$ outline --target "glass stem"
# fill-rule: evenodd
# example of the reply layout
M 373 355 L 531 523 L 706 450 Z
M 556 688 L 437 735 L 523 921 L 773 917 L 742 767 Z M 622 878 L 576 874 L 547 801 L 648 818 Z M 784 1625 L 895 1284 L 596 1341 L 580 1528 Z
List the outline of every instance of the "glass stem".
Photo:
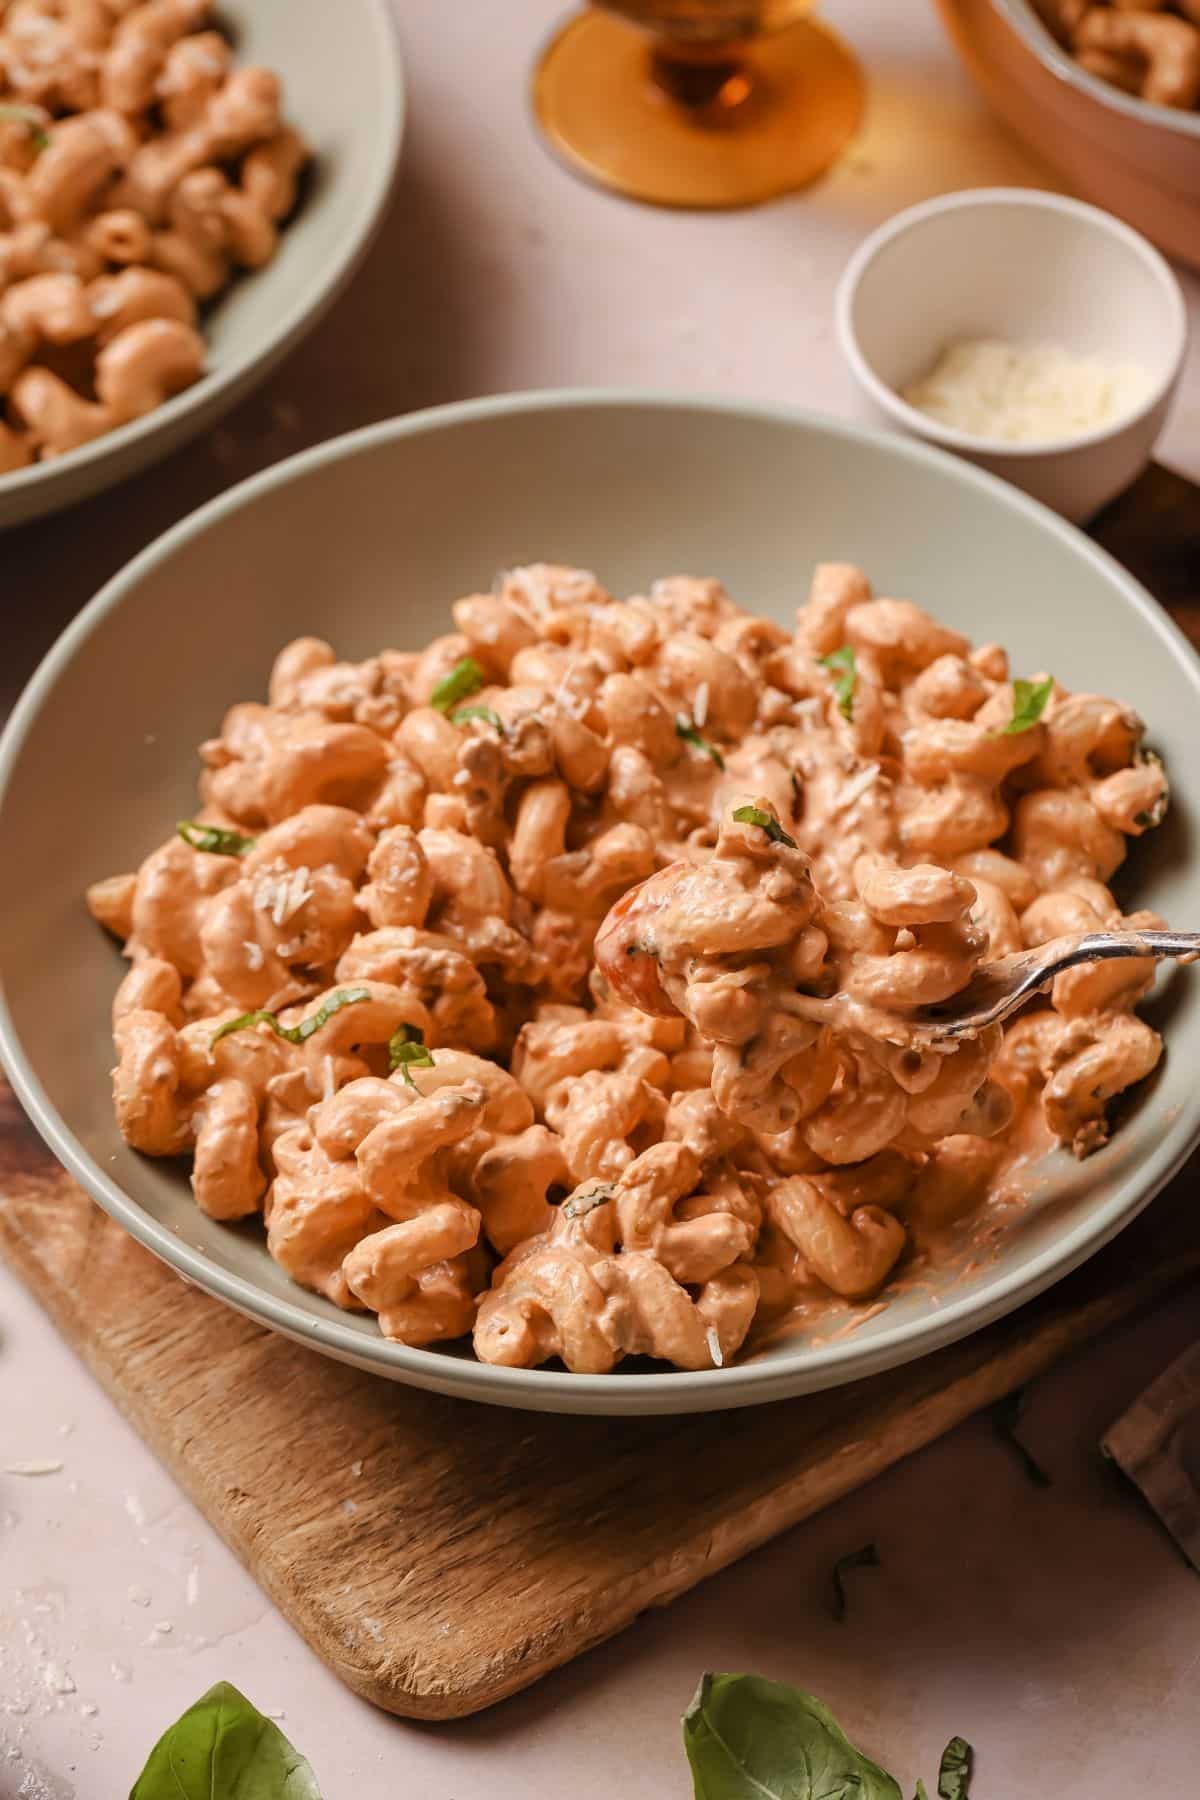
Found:
M 672 101 L 690 112 L 710 115 L 728 114 L 745 101 L 750 92 L 750 79 L 738 44 L 729 43 L 687 47 L 659 42 L 650 53 L 650 73 L 655 85 Z

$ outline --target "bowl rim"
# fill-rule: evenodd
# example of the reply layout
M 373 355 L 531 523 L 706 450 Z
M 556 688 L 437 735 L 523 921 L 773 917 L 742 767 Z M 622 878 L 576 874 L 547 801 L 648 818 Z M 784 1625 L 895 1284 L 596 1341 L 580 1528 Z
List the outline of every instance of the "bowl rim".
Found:
M 1082 68 L 1056 40 L 1027 0 L 991 0 L 992 4 L 1043 65 L 1062 82 L 1089 96 L 1108 108 L 1148 125 L 1161 126 L 1184 135 L 1200 138 L 1200 112 L 1171 108 L 1128 94 Z
M 136 451 L 158 432 L 196 412 L 207 413 L 227 393 L 237 394 L 253 375 L 269 373 L 282 356 L 339 297 L 366 254 L 381 223 L 396 181 L 407 115 L 407 93 L 398 22 L 387 0 L 356 0 L 377 40 L 378 63 L 390 73 L 384 108 L 374 113 L 380 144 L 372 178 L 346 198 L 347 226 L 340 254 L 326 265 L 317 283 L 300 287 L 292 300 L 280 308 L 266 334 L 254 345 L 203 373 L 198 380 L 157 407 L 66 454 L 0 475 L 0 505 L 48 487 L 58 478 L 83 478 L 107 457 Z
M 1065 457 L 1110 442 L 1153 414 L 1170 396 L 1180 378 L 1189 343 L 1188 307 L 1179 281 L 1165 257 L 1141 233 L 1103 209 L 1070 196 L 1048 190 L 1013 187 L 972 188 L 932 198 L 894 214 L 859 244 L 844 267 L 835 293 L 835 323 L 839 346 L 858 382 L 876 403 L 908 430 L 946 448 L 999 460 Z M 1116 240 L 1137 257 L 1160 288 L 1173 315 L 1174 350 L 1166 371 L 1137 406 L 1110 423 L 1073 436 L 1017 443 L 967 432 L 941 423 L 908 403 L 878 375 L 859 344 L 853 313 L 859 287 L 870 266 L 889 245 L 935 216 L 990 207 L 1018 207 L 1069 215 L 1099 234 Z
M 1102 1206 L 1091 1208 L 1019 1270 L 999 1271 L 986 1296 L 952 1297 L 916 1323 L 895 1325 L 863 1343 L 852 1334 L 779 1359 L 690 1372 L 589 1375 L 549 1369 L 509 1369 L 364 1334 L 338 1318 L 315 1318 L 300 1298 L 274 1296 L 253 1279 L 220 1267 L 141 1208 L 88 1152 L 51 1101 L 27 1057 L 9 1011 L 0 964 L 0 1063 L 37 1131 L 79 1184 L 139 1242 L 202 1290 L 292 1338 L 355 1365 L 446 1394 L 525 1409 L 604 1414 L 677 1413 L 759 1403 L 848 1383 L 940 1349 L 1003 1316 L 1077 1267 L 1128 1224 L 1181 1167 L 1200 1138 L 1200 1098 L 1168 1119 L 1149 1154 L 1119 1180 Z M 1180 628 L 1112 556 L 1045 506 L 998 478 L 924 443 L 801 408 L 763 401 L 636 389 L 569 389 L 512 393 L 452 403 L 368 425 L 311 447 L 240 482 L 173 525 L 109 579 L 54 643 L 26 685 L 0 738 L 0 813 L 26 737 L 60 677 L 95 633 L 148 573 L 259 499 L 334 462 L 366 454 L 399 439 L 510 416 L 597 410 L 685 412 L 701 423 L 719 414 L 790 427 L 878 450 L 984 493 L 1012 515 L 1059 539 L 1122 592 L 1131 609 L 1166 648 L 1200 697 L 1200 662 Z

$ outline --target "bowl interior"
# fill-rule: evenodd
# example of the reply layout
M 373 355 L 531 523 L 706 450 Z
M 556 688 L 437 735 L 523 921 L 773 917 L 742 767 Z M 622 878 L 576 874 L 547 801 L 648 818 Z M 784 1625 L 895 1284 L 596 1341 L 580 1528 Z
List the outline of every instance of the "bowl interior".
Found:
M 883 239 L 862 266 L 849 301 L 848 323 L 863 357 L 879 381 L 894 393 L 927 371 L 951 342 L 987 338 L 1032 345 L 1049 344 L 1143 366 L 1157 391 L 1173 377 L 1181 350 L 1181 315 L 1177 293 L 1156 256 L 1129 231 L 1089 209 L 1067 209 L 1026 198 L 997 196 L 920 213 Z
M 24 1100 L 73 1172 L 142 1239 L 204 1285 L 289 1331 L 394 1375 L 523 1406 L 646 1411 L 735 1404 L 848 1379 L 933 1347 L 1007 1308 L 1083 1256 L 1124 1222 L 1183 1157 L 1200 1111 L 1192 1070 L 1200 1058 L 1200 987 L 1184 976 L 1167 993 L 1169 1058 L 1110 1147 L 1083 1165 L 1055 1156 L 997 1255 L 935 1292 L 912 1287 L 859 1329 L 827 1343 L 780 1342 L 744 1366 L 704 1375 L 583 1376 L 479 1368 L 458 1353 L 414 1351 L 382 1341 L 371 1318 L 346 1314 L 288 1282 L 253 1228 L 220 1226 L 198 1213 L 180 1169 L 130 1153 L 116 1132 L 109 1101 L 109 1004 L 123 965 L 80 900 L 87 882 L 131 866 L 193 809 L 198 746 L 233 700 L 261 695 L 275 650 L 300 632 L 326 636 L 349 658 L 389 645 L 416 646 L 447 626 L 449 602 L 511 564 L 541 558 L 586 563 L 622 594 L 679 569 L 721 576 L 742 604 L 790 622 L 818 558 L 861 562 L 882 592 L 911 596 L 977 640 L 1002 639 L 1019 673 L 1050 667 L 1073 686 L 1121 696 L 1140 709 L 1171 769 L 1178 801 L 1168 823 L 1133 861 L 1130 889 L 1183 925 L 1200 919 L 1200 876 L 1189 797 L 1200 790 L 1197 664 L 1172 626 L 1110 559 L 1018 493 L 928 449 L 814 418 L 682 403 L 563 397 L 484 402 L 372 428 L 268 472 L 205 509 L 137 560 L 72 626 L 27 691 L 0 750 L 0 861 L 8 872 L 0 937 L 0 1046 Z

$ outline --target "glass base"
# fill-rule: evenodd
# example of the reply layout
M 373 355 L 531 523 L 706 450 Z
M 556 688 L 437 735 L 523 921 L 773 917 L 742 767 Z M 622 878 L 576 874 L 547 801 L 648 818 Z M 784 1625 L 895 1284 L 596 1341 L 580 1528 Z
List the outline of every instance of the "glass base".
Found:
M 753 204 L 807 185 L 837 158 L 860 126 L 866 87 L 856 57 L 833 31 L 811 19 L 729 48 L 726 58 L 688 65 L 664 58 L 662 42 L 620 19 L 591 8 L 567 24 L 551 42 L 534 74 L 535 114 L 549 142 L 573 170 L 627 196 L 650 203 L 687 208 L 732 208 Z

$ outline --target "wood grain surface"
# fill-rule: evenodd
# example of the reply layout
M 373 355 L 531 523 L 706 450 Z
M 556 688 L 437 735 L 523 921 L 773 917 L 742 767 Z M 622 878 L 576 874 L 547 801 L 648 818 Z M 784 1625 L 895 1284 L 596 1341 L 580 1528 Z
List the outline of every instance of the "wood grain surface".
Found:
M 869 1382 L 786 1403 L 699 1418 L 612 1420 L 509 1413 L 410 1390 L 327 1360 L 247 1320 L 185 1284 L 98 1210 L 48 1154 L 0 1082 L 0 1250 L 89 1368 L 299 1632 L 350 1688 L 392 1712 L 427 1719 L 462 1717 L 508 1696 L 857 1486 L 1050 1365 L 1056 1358 L 1200 1269 L 1200 1162 L 1193 1162 L 1141 1219 L 1088 1265 L 1028 1307 L 952 1348 Z M 1200 492 L 1157 468 L 1097 522 L 1094 534 L 1159 595 L 1195 642 L 1200 640 Z

